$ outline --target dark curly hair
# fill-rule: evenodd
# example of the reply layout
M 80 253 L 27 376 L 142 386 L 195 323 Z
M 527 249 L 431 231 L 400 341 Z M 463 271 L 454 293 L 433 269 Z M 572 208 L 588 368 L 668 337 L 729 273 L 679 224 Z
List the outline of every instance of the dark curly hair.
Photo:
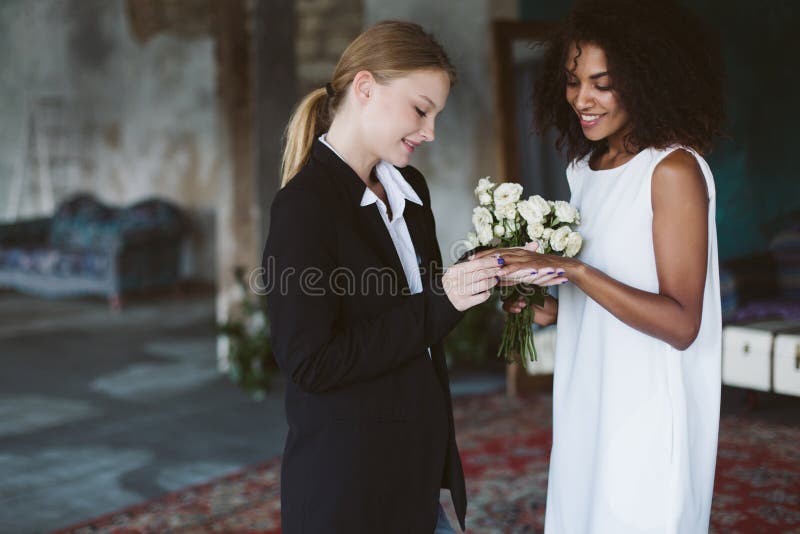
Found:
M 536 130 L 541 134 L 553 127 L 558 131 L 557 148 L 566 152 L 569 159 L 581 158 L 594 151 L 601 153 L 608 149 L 606 140 L 592 141 L 584 136 L 575 112 L 565 98 L 566 66 L 571 45 L 575 43 L 580 54 L 580 43 L 592 43 L 604 50 L 614 89 L 631 120 L 631 130 L 624 140 L 627 149 L 635 153 L 648 147 L 661 148 L 676 144 L 684 145 L 704 154 L 708 152 L 724 121 L 723 82 L 723 62 L 716 34 L 685 8 L 670 0 L 581 0 L 574 8 L 564 23 L 557 27 L 546 43 L 543 70 L 536 83 L 534 95 L 534 118 Z

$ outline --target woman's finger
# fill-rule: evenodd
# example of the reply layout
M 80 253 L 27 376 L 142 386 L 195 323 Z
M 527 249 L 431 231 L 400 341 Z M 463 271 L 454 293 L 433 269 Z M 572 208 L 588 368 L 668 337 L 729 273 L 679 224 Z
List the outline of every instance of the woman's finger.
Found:
M 488 300 L 491 295 L 491 291 L 483 291 L 485 292 L 475 294 L 470 296 L 466 300 L 468 307 L 472 307 L 476 305 L 480 304 Z
M 484 250 L 475 254 L 470 257 L 470 259 L 480 259 L 489 256 L 502 256 L 508 254 L 526 254 L 532 251 L 529 248 L 526 253 L 526 247 L 510 247 L 508 248 L 497 248 Z
M 497 259 L 490 256 L 483 256 L 485 257 L 478 258 L 452 266 L 451 269 L 457 269 L 458 272 L 470 272 L 499 266 L 500 264 Z
M 461 290 L 460 293 L 467 296 L 474 295 L 490 290 L 498 284 L 497 278 L 491 277 L 469 283 L 464 285 Z
M 533 276 L 531 283 L 542 286 L 558 276 L 554 271 L 550 270 L 545 270 Z
M 545 282 L 537 284 L 541 286 L 546 287 L 565 284 L 569 281 L 568 278 L 561 276 L 557 276 Z
M 469 257 L 470 262 L 471 261 L 489 256 L 496 254 L 500 250 L 504 249 L 488 249 L 476 253 Z
M 563 268 L 557 265 L 553 265 L 552 260 L 548 258 L 540 260 L 532 261 L 517 261 L 511 260 L 505 263 L 500 270 L 499 276 L 503 278 L 513 273 L 523 270 L 529 271 L 532 275 L 534 270 L 539 274 L 554 274 L 561 276 L 565 272 Z
M 536 274 L 535 272 L 521 269 L 520 270 L 501 276 L 501 280 L 506 281 L 517 283 L 525 280 Z
M 500 266 L 494 258 L 483 258 L 485 259 L 476 260 L 462 263 L 451 266 L 445 274 L 450 279 L 456 280 L 459 285 L 484 278 L 497 276 Z

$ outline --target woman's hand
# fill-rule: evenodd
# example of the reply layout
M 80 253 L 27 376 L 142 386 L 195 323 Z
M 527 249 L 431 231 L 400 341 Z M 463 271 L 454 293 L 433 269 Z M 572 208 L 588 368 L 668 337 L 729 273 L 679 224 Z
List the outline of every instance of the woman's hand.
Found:
M 518 247 L 488 250 L 477 253 L 473 258 L 480 259 L 487 257 L 496 257 L 503 267 L 500 271 L 501 285 L 515 285 L 519 283 L 533 284 L 545 287 L 564 283 L 568 281 L 568 270 L 577 266 L 577 260 L 554 255 L 536 253 L 537 244 L 533 242 L 527 244 L 523 247 Z
M 534 305 L 535 312 L 534 317 L 534 322 L 542 326 L 547 326 L 555 323 L 557 319 L 558 307 L 558 301 L 551 296 L 547 296 L 543 306 Z M 503 302 L 503 310 L 511 314 L 519 314 L 527 305 L 525 298 L 514 295 Z
M 490 297 L 492 288 L 498 284 L 501 265 L 494 256 L 485 256 L 480 258 L 456 264 L 447 269 L 443 276 L 442 280 L 445 292 L 451 303 L 457 310 L 462 311 L 486 301 Z

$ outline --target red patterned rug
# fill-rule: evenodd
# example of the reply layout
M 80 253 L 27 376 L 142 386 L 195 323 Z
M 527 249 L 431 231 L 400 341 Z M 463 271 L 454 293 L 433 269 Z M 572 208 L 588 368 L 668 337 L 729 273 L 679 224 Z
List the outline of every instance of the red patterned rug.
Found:
M 551 396 L 538 395 L 520 399 L 508 399 L 501 394 L 456 398 L 455 413 L 458 439 L 467 479 L 469 505 L 467 523 L 468 531 L 476 533 L 535 533 L 543 530 L 548 460 L 551 441 Z M 800 534 L 800 428 L 725 415 L 721 423 L 716 483 L 712 511 L 712 532 L 719 534 Z M 184 533 L 280 533 L 279 458 L 203 485 L 192 487 L 58 532 L 63 533 L 110 533 L 121 534 L 179 532 Z M 454 518 L 449 499 L 442 499 L 450 516 Z

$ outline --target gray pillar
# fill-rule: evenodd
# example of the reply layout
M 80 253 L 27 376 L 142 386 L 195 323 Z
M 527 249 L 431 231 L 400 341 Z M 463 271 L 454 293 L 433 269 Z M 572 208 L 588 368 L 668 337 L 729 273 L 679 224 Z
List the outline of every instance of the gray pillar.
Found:
M 297 20 L 293 0 L 260 0 L 255 11 L 255 63 L 254 68 L 255 90 L 255 118 L 256 174 L 262 218 L 261 225 L 261 240 L 262 246 L 269 229 L 269 207 L 280 184 L 280 164 L 283 132 L 297 99 L 295 38 Z

